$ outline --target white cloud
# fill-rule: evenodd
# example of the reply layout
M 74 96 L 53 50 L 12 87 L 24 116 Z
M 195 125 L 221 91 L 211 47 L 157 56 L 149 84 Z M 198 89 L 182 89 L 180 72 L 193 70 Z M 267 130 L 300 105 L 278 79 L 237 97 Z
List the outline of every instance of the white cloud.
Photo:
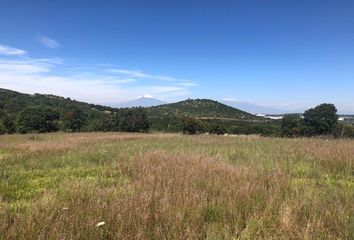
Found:
M 185 88 L 173 86 L 152 86 L 145 88 L 147 89 L 151 92 L 157 94 L 162 93 L 166 94 L 164 93 L 171 93 L 183 91 L 185 90 Z
M 225 98 L 223 98 L 222 101 L 235 101 L 233 102 L 237 101 L 235 98 L 227 97 Z
M 142 96 L 145 98 L 155 98 L 153 96 L 149 94 L 146 94 Z
M 36 62 L 28 61 L 17 61 L 7 60 L 9 61 L 4 60 L 0 60 L 0 69 L 1 75 L 6 74 L 18 75 L 29 74 L 35 74 L 47 72 L 49 71 L 49 66 L 46 64 Z
M 87 65 L 81 65 L 69 64 L 58 58 L 53 59 L 49 58 L 35 59 L 28 57 L 21 56 L 21 57 L 8 56 L 0 59 L 0 88 L 4 88 L 32 94 L 34 93 L 53 94 L 78 100 L 92 103 L 105 104 L 112 104 L 133 99 L 137 96 L 155 97 L 166 100 L 189 94 L 189 88 L 194 85 L 191 81 L 178 79 L 170 77 L 162 77 L 158 75 L 155 76 L 139 72 L 127 70 L 119 71 L 120 75 L 106 70 L 105 66 L 97 66 L 97 64 Z M 155 81 L 140 81 L 144 79 L 156 78 L 157 76 L 158 80 L 167 79 L 172 81 L 164 81 L 157 85 Z
M 56 64 L 60 64 L 64 63 L 63 59 L 59 58 L 43 58 L 41 59 L 35 59 L 35 62 L 41 63 Z M 29 57 L 27 60 L 31 60 Z
M 62 45 L 61 44 L 53 39 L 50 38 L 42 35 L 39 35 L 38 37 L 38 41 L 44 45 L 45 46 L 49 48 L 58 48 Z
M 150 76 L 138 71 L 135 71 L 123 69 L 109 69 L 110 72 L 115 73 L 122 75 L 124 75 L 137 78 L 149 78 Z
M 133 90 L 135 92 L 144 93 L 142 92 L 147 92 L 151 95 L 159 99 L 161 99 L 167 101 L 173 100 L 177 97 L 187 96 L 191 94 L 190 93 L 189 88 L 174 86 L 160 86 L 162 85 L 156 86 L 155 85 L 151 86 L 139 87 Z M 138 95 L 142 95 L 144 94 L 140 94 Z
M 4 63 L 3 60 L 0 64 L 0 87 L 27 93 L 31 93 L 53 94 L 73 98 L 78 100 L 97 103 L 102 102 L 116 101 L 120 99 L 130 98 L 134 96 L 125 91 L 120 87 L 116 85 L 118 80 L 110 79 L 108 80 L 102 77 L 98 77 L 94 79 L 81 78 L 74 75 L 66 76 L 58 76 L 51 73 L 51 68 L 54 66 L 44 66 L 40 64 L 35 64 L 25 61 L 20 64 L 18 63 Z
M 187 87 L 192 87 L 199 86 L 199 84 L 189 81 L 185 81 L 177 83 L 177 85 Z
M 9 56 L 12 55 L 25 55 L 26 53 L 27 52 L 21 49 L 13 48 L 8 46 L 2 45 L 0 45 L 0 55 L 5 55 Z
M 124 69 L 111 69 L 107 71 L 107 66 L 114 67 L 114 65 L 107 64 L 103 65 L 95 64 L 86 65 L 78 64 L 69 64 L 62 59 L 58 58 L 45 58 L 35 59 L 28 56 L 24 50 L 13 48 L 8 46 L 0 45 L 0 55 L 4 55 L 0 60 L 0 88 L 5 88 L 15 90 L 26 93 L 31 93 L 53 94 L 78 100 L 95 103 L 104 104 L 109 104 L 134 99 L 136 96 L 155 97 L 162 99 L 168 99 L 189 94 L 189 88 L 197 85 L 191 81 L 175 78 L 168 76 L 147 74 L 140 71 L 135 71 Z M 46 47 L 59 47 L 60 43 L 41 35 L 39 39 Z
M 158 75 L 153 75 L 145 73 L 140 71 L 136 71 L 124 69 L 108 69 L 109 72 L 115 73 L 119 75 L 127 76 L 135 78 L 139 78 L 156 80 L 165 81 L 175 81 L 190 82 L 192 81 L 186 80 L 185 80 L 168 76 Z
M 115 74 L 120 77 L 128 77 L 133 78 L 137 80 L 148 80 L 150 82 L 144 81 L 144 87 L 140 87 L 134 88 L 134 92 L 148 92 L 151 96 L 151 94 L 161 99 L 168 100 L 173 98 L 182 96 L 190 94 L 189 89 L 192 87 L 200 86 L 198 84 L 190 80 L 182 79 L 169 76 L 159 75 L 154 75 L 139 71 L 124 69 L 119 69 L 111 68 L 106 71 Z M 160 84 L 163 83 L 163 85 Z

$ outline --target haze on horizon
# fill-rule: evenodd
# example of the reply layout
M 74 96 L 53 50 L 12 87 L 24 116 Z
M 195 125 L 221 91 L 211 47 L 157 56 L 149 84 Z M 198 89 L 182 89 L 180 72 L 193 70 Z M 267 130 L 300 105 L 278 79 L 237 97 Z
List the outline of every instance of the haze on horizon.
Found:
M 0 87 L 27 93 L 53 94 L 88 102 L 109 105 L 134 99 L 140 96 L 150 96 L 168 102 L 172 102 L 189 98 L 208 98 L 216 100 L 233 100 L 284 109 L 305 109 L 324 102 L 334 103 L 342 113 L 354 113 L 353 93 L 354 89 L 354 2 L 349 0 L 281 1 L 180 0 L 162 0 L 82 1 L 32 1 L 4 0 L 0 9 Z

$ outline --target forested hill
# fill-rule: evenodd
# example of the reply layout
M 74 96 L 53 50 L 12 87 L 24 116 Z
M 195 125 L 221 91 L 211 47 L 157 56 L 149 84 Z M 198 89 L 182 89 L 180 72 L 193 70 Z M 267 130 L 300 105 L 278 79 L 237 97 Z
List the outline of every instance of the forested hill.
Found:
M 188 99 L 180 102 L 152 107 L 147 108 L 149 118 L 174 117 L 178 117 L 185 116 L 194 117 L 202 119 L 219 119 L 242 120 L 259 120 L 260 118 L 256 116 L 251 114 L 215 101 L 207 99 Z
M 23 133 L 30 132 L 49 132 L 61 130 L 66 131 L 146 131 L 148 128 L 146 111 L 140 108 L 126 109 L 117 109 L 109 107 L 81 102 L 57 96 L 51 95 L 36 94 L 32 95 L 4 89 L 0 89 L 0 133 L 8 133 L 19 132 Z
M 209 99 L 190 99 L 175 103 L 145 108 L 115 108 L 81 102 L 59 96 L 40 94 L 26 94 L 0 88 L 0 134 L 9 133 L 39 133 L 60 131 L 71 132 L 113 131 L 134 132 L 160 131 L 165 132 L 184 132 L 193 134 L 206 132 L 214 134 L 222 134 L 226 133 L 237 134 L 260 134 L 268 136 L 309 136 L 331 134 L 335 136 L 354 137 L 354 128 L 351 124 L 350 116 L 343 116 L 342 122 L 338 123 L 337 110 L 333 104 L 322 104 L 313 109 L 306 110 L 303 119 L 297 115 L 287 115 L 281 122 L 262 118 Z M 323 129 L 327 129 L 324 133 Z
M 21 133 L 32 132 L 71 131 L 147 131 L 150 125 L 150 130 L 179 132 L 181 120 L 185 116 L 197 118 L 201 120 L 210 121 L 220 120 L 227 121 L 232 120 L 250 122 L 262 119 L 248 113 L 220 103 L 215 101 L 206 99 L 186 100 L 181 102 L 145 108 L 127 108 L 121 109 L 86 103 L 58 96 L 41 94 L 26 94 L 0 88 L 0 133 L 23 132 Z
M 84 111 L 90 112 L 91 111 L 114 111 L 114 108 L 98 105 L 81 102 L 67 98 L 62 97 L 53 95 L 41 94 L 26 94 L 10 90 L 0 88 L 0 109 L 10 114 L 14 114 L 18 113 L 27 107 L 40 106 L 45 106 L 49 107 L 58 108 L 58 110 L 63 110 L 68 107 L 76 107 Z

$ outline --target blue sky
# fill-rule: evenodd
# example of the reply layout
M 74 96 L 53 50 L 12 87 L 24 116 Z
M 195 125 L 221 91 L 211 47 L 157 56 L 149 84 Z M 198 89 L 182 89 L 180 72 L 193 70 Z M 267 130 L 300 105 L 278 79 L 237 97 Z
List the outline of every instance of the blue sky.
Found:
M 354 112 L 354 0 L 289 0 L 285 1 L 259 0 L 148 0 L 91 1 L 41 0 L 2 0 L 0 11 L 0 87 L 31 93 L 50 93 L 101 104 L 110 104 L 135 98 L 147 94 L 166 101 L 173 101 L 191 98 L 231 99 L 288 109 L 304 109 L 323 102 L 335 103 L 341 112 Z

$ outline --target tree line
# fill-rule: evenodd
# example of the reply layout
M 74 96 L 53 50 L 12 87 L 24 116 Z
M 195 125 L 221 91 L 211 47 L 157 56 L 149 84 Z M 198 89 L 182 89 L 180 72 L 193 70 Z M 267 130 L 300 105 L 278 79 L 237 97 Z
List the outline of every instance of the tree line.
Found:
M 296 114 L 289 114 L 284 116 L 281 122 L 281 136 L 286 137 L 300 137 L 323 136 L 346 137 L 354 137 L 354 127 L 349 124 L 339 123 L 338 118 L 337 111 L 336 107 L 332 104 L 321 104 L 314 108 L 309 109 L 304 112 L 303 116 Z
M 149 124 L 146 110 L 142 108 L 120 109 L 113 112 L 90 112 L 88 113 L 79 108 L 74 106 L 68 107 L 60 111 L 52 107 L 44 106 L 32 106 L 26 108 L 17 115 L 3 114 L 2 119 L 0 122 L 0 133 L 4 134 L 21 133 L 41 133 L 61 131 L 70 132 L 110 131 L 139 132 L 147 132 L 149 128 Z
M 185 115 L 181 116 L 174 114 L 177 110 L 194 114 L 197 109 L 204 117 L 209 114 L 218 116 L 218 111 L 226 111 L 224 105 L 208 100 L 190 100 L 158 108 L 136 108 L 118 109 L 80 102 L 66 98 L 50 95 L 33 94 L 35 95 L 24 94 L 0 88 L 0 134 L 25 133 L 40 133 L 61 131 L 70 132 L 106 132 L 110 131 L 137 132 L 157 131 L 166 132 L 182 132 L 186 134 L 194 134 L 207 133 L 220 135 L 225 134 L 256 134 L 265 136 L 294 137 L 323 135 L 339 137 L 354 137 L 354 124 L 344 124 L 338 122 L 337 110 L 333 104 L 322 104 L 312 109 L 307 110 L 303 115 L 297 114 L 284 115 L 282 121 L 261 119 L 257 117 L 244 119 L 242 117 L 232 120 L 224 118 L 211 117 L 201 119 Z M 209 113 L 208 106 L 214 106 Z M 239 111 L 232 112 L 239 115 Z
M 231 122 L 233 123 L 222 122 L 216 123 L 203 121 L 199 119 L 190 117 L 184 117 L 181 122 L 181 132 L 188 134 L 197 134 L 206 133 L 222 135 L 227 133 L 232 134 L 257 134 L 265 136 L 294 137 L 330 136 L 337 137 L 345 137 L 354 138 L 354 125 L 339 123 L 338 121 L 337 108 L 332 104 L 321 104 L 314 108 L 306 110 L 303 115 L 299 114 L 290 114 L 284 115 L 281 121 L 255 122 Z

